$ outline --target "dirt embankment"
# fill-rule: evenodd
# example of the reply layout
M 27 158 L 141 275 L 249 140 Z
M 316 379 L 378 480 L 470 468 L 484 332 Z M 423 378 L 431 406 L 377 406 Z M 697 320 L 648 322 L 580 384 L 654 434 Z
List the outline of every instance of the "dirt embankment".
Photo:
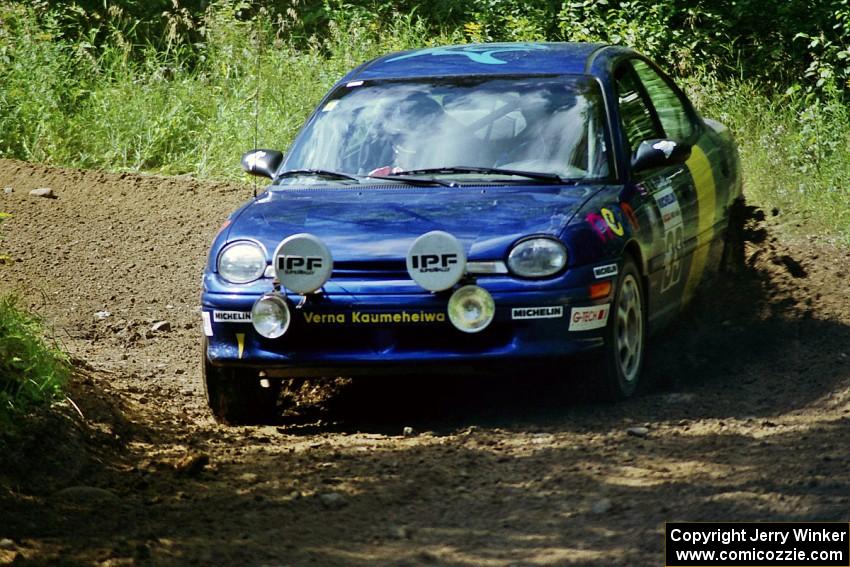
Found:
M 649 373 L 662 386 L 633 401 L 612 405 L 590 403 L 566 382 L 532 375 L 449 381 L 410 376 L 352 382 L 310 383 L 292 394 L 300 405 L 276 426 L 236 429 L 215 425 L 205 410 L 199 373 L 198 284 L 208 244 L 226 214 L 251 194 L 251 187 L 200 183 L 191 179 L 81 172 L 0 160 L 0 197 L 0 209 L 16 215 L 2 226 L 14 265 L 0 268 L 0 291 L 16 290 L 49 321 L 80 369 L 70 393 L 83 418 L 68 403 L 41 418 L 29 437 L 0 458 L 0 563 L 294 565 L 660 565 L 663 522 L 678 520 L 847 520 L 850 515 L 850 293 L 850 251 L 824 239 L 793 237 L 788 229 L 799 221 L 783 211 L 751 219 L 746 234 L 746 265 L 739 275 L 715 282 L 674 328 L 653 339 Z M 56 200 L 29 196 L 30 189 L 53 188 Z M 633 426 L 649 427 L 645 437 L 627 434 Z

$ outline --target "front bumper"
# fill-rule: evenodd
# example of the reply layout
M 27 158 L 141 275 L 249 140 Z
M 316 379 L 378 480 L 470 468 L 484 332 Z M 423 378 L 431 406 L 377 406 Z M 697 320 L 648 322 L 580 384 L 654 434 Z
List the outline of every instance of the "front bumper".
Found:
M 284 336 L 277 339 L 266 339 L 256 333 L 249 320 L 242 320 L 250 311 L 259 294 L 239 295 L 204 292 L 202 300 L 208 346 L 207 359 L 215 366 L 237 366 L 264 370 L 273 376 L 305 376 L 370 374 L 390 369 L 434 366 L 455 368 L 566 357 L 599 349 L 603 345 L 604 325 L 588 330 L 569 331 L 573 308 L 610 305 L 611 297 L 589 300 L 587 287 L 566 290 L 491 292 L 496 304 L 496 315 L 492 323 L 480 333 L 468 334 L 457 330 L 448 320 L 446 309 L 450 293 L 436 294 L 334 295 L 312 296 L 302 305 L 300 296 L 289 295 L 292 317 L 290 328 Z M 524 312 L 514 311 L 521 308 L 551 308 Z

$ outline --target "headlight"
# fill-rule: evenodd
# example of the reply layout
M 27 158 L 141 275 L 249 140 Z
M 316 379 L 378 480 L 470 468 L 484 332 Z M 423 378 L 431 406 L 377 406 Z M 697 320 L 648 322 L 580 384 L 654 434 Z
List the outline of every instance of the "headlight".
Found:
M 563 244 L 551 238 L 533 238 L 519 242 L 514 246 L 508 257 L 508 266 L 512 273 L 522 277 L 535 278 L 550 276 L 556 274 L 564 268 L 567 262 L 567 251 Z
M 218 272 L 223 278 L 232 283 L 241 284 L 251 282 L 263 276 L 267 264 L 265 252 L 261 246 L 253 242 L 247 241 L 237 241 L 226 246 L 219 256 L 218 263 Z
M 495 314 L 495 303 L 489 292 L 482 288 L 474 285 L 467 285 L 455 291 L 448 301 L 448 316 L 453 325 L 462 332 L 474 333 L 484 330 L 492 321 Z
M 266 338 L 272 339 L 277 338 L 285 334 L 288 329 L 290 322 L 290 311 L 287 302 L 283 297 L 274 294 L 270 294 L 262 297 L 256 301 L 252 309 L 252 324 L 257 333 Z

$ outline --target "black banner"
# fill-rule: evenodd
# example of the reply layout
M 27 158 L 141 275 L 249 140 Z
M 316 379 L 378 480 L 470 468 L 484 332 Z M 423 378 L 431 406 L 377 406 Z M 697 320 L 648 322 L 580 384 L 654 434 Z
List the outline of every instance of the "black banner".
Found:
M 665 529 L 665 566 L 672 567 L 850 567 L 850 523 L 799 522 L 795 523 L 667 523 Z

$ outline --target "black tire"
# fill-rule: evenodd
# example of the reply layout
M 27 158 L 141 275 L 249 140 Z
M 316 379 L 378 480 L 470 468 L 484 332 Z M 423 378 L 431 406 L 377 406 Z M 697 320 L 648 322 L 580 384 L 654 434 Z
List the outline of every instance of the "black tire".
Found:
M 602 396 L 609 400 L 622 400 L 633 396 L 641 385 L 641 375 L 645 357 L 646 337 L 646 301 L 643 280 L 635 262 L 627 255 L 621 268 L 614 299 L 605 333 L 605 342 L 603 358 L 603 366 L 600 379 L 600 388 Z
M 206 337 L 203 341 L 202 373 L 206 398 L 211 411 L 217 422 L 234 425 L 250 425 L 271 423 L 279 416 L 278 401 L 281 388 L 281 380 L 268 378 L 267 387 L 264 386 L 257 372 L 250 369 L 214 367 L 209 361 L 207 355 L 207 342 Z

